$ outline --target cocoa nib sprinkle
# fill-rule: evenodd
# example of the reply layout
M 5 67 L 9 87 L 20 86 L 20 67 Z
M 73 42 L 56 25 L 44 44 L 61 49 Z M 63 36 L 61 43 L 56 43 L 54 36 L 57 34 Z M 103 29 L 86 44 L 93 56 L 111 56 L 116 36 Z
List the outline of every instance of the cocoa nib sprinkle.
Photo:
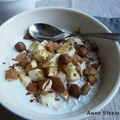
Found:
M 12 58 L 13 61 L 15 61 L 15 58 Z
M 24 95 L 30 95 L 32 93 L 28 92 Z
M 31 103 L 35 101 L 35 99 L 31 99 L 30 101 Z
M 10 68 L 14 68 L 19 66 L 19 63 L 16 63 L 11 66 L 8 67 Z
M 61 100 L 59 98 L 55 98 L 56 102 L 57 101 Z

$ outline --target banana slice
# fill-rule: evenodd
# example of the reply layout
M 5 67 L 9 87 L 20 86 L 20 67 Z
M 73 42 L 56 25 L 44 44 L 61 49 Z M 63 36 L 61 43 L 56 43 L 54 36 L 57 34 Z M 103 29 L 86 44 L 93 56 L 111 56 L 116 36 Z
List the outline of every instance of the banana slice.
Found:
M 64 66 L 64 70 L 67 75 L 67 80 L 76 80 L 80 79 L 79 73 L 77 71 L 75 66 L 71 63 L 69 63 L 65 68 Z
M 67 89 L 66 82 L 67 82 L 66 79 L 66 74 L 61 71 L 59 71 L 57 75 L 61 80 L 62 81 L 65 88 Z
M 76 50 L 77 49 L 73 48 L 68 52 L 67 53 L 67 54 L 73 57 L 75 55 L 76 51 Z
M 49 42 L 45 40 L 40 43 L 40 44 L 45 47 L 48 43 Z
M 30 78 L 34 81 L 36 81 L 44 78 L 45 77 L 43 71 L 40 69 L 36 69 L 29 71 L 28 74 Z
M 42 62 L 48 59 L 51 55 L 51 53 L 50 52 L 46 50 L 45 46 L 42 44 L 37 42 L 33 42 L 29 49 L 31 53 L 33 59 L 34 59 L 39 62 Z
M 56 54 L 48 61 L 46 61 L 48 62 L 43 65 L 44 68 L 49 67 L 58 67 L 57 61 L 60 54 Z
M 86 69 L 86 65 L 84 61 L 81 63 L 78 62 L 78 64 L 80 68 L 80 75 L 83 75 L 83 71 Z
M 64 43 L 63 43 L 59 49 L 58 48 L 57 53 L 61 54 L 66 53 L 68 53 L 73 47 L 74 49 L 74 42 L 72 41 L 68 41 Z
M 57 75 L 58 71 L 58 68 L 56 67 L 50 67 L 48 68 L 47 69 L 47 75 L 49 76 L 53 76 Z
M 52 91 L 52 92 L 44 94 L 45 93 L 41 93 L 40 96 L 39 102 L 44 106 L 53 106 L 55 102 L 55 98 L 56 96 L 55 92 Z
M 29 46 L 29 51 L 32 52 L 36 47 L 37 45 L 38 47 L 39 43 L 38 41 L 33 41 L 30 47 Z
M 31 82 L 31 78 L 27 76 L 26 76 L 24 72 L 21 72 L 19 76 L 20 80 L 24 86 L 29 86 L 27 85 Z
M 73 41 L 79 45 L 83 45 L 85 43 L 82 42 L 82 38 L 72 37 L 68 38 Z

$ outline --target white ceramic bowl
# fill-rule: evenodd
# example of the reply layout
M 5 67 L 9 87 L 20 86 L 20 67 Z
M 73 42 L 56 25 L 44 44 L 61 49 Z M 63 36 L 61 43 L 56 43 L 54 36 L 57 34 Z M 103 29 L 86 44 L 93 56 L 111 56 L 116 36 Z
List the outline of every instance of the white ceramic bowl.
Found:
M 26 91 L 19 81 L 12 82 L 10 83 L 6 81 L 5 82 L 4 74 L 4 70 L 8 69 L 1 64 L 0 74 L 0 100 L 1 104 L 18 115 L 19 115 L 25 118 L 37 120 L 79 120 L 87 116 L 86 112 L 89 110 L 90 111 L 98 111 L 106 105 L 113 97 L 117 91 L 119 87 L 120 81 L 120 52 L 119 43 L 108 40 L 95 38 L 94 40 L 99 48 L 100 54 L 101 59 L 102 59 L 104 71 L 102 77 L 102 82 L 98 92 L 92 101 L 79 110 L 67 114 L 57 115 L 47 115 L 50 113 L 40 113 L 39 109 L 39 105 L 31 105 L 28 101 L 30 100 L 24 96 Z M 17 38 L 25 33 L 26 29 L 32 24 L 41 22 L 51 24 L 56 26 L 59 28 L 66 29 L 71 31 L 76 29 L 80 26 L 82 32 L 110 32 L 104 25 L 94 18 L 84 13 L 76 11 L 71 9 L 59 8 L 44 8 L 40 9 L 37 9 L 23 13 L 12 18 L 3 24 L 0 28 L 0 42 L 1 40 L 0 49 L 0 61 L 6 60 L 8 63 L 11 55 L 15 53 L 13 49 L 11 49 L 14 45 L 16 41 L 16 37 Z

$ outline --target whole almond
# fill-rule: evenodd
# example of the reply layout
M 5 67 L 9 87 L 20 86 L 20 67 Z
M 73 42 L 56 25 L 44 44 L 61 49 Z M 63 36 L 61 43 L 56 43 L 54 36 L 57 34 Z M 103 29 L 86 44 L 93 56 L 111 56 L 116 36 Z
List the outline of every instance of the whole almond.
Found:
M 33 93 L 37 93 L 38 91 L 38 87 L 37 83 L 29 83 L 27 87 L 26 88 L 29 92 Z
M 38 82 L 38 86 L 40 90 L 47 91 L 51 89 L 52 85 L 52 80 L 48 79 L 42 79 L 44 80 L 39 80 Z
M 97 78 L 95 76 L 91 75 L 89 77 L 88 75 L 87 81 L 92 85 L 93 85 L 97 82 Z
M 68 89 L 68 93 L 72 96 L 76 98 L 80 98 L 79 97 L 81 93 L 81 90 L 79 86 L 75 84 L 74 84 L 70 85 L 70 87 Z
M 87 83 L 81 88 L 81 94 L 84 95 L 88 94 L 88 93 L 90 89 L 90 85 L 91 84 Z
M 62 93 L 65 91 L 65 88 L 63 83 L 59 77 L 57 77 L 51 76 L 50 79 L 52 79 L 52 89 L 57 92 Z
M 32 68 L 31 63 L 27 64 L 27 66 L 25 68 L 25 72 L 28 74 L 29 71 L 33 69 Z

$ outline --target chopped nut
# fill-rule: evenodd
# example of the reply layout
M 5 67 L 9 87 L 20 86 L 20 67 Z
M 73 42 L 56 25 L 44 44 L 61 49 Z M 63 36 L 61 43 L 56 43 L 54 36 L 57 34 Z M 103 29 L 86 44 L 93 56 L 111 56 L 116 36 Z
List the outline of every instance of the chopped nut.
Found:
M 31 63 L 29 63 L 25 68 L 25 72 L 28 74 L 29 71 L 33 69 L 31 65 Z
M 46 49 L 51 52 L 55 52 L 59 47 L 59 44 L 56 42 L 51 42 L 46 45 Z
M 24 37 L 24 39 L 32 39 L 33 38 L 29 33 L 28 31 L 27 31 Z
M 96 70 L 100 70 L 101 68 L 101 64 L 92 64 L 91 66 L 95 68 Z
M 80 62 L 83 62 L 84 61 L 83 58 L 82 58 L 78 55 L 74 55 L 73 58 L 73 60 Z
M 27 59 L 28 58 L 24 55 L 26 54 L 21 53 L 14 59 L 19 62 L 26 61 Z
M 13 68 L 12 68 L 6 71 L 6 79 L 10 80 L 14 80 L 18 79 L 18 75 L 17 71 Z
M 70 88 L 68 90 L 69 94 L 74 97 L 79 98 L 80 94 L 81 94 L 81 90 L 79 86 L 75 84 L 70 85 Z
M 26 50 L 26 46 L 23 42 L 20 42 L 16 43 L 15 47 L 16 51 L 20 52 L 24 52 L 22 51 Z
M 51 42 L 46 45 L 46 49 L 51 52 L 54 52 L 55 51 L 53 42 Z
M 54 45 L 54 49 L 55 51 L 60 47 L 58 43 L 57 42 L 53 42 Z
M 38 90 L 38 86 L 37 83 L 32 83 L 28 84 L 29 85 L 25 88 L 30 92 L 33 93 L 37 93 L 39 89 Z
M 62 93 L 60 94 L 62 95 L 64 99 L 68 101 L 69 99 L 69 94 L 67 90 L 66 90 Z
M 89 77 L 88 75 L 87 81 L 92 85 L 94 85 L 97 81 L 96 77 L 92 75 L 90 75 Z
M 84 74 L 87 76 L 91 75 L 95 75 L 97 71 L 96 71 L 94 67 L 88 67 L 88 68 L 84 70 Z
M 87 83 L 81 88 L 81 94 L 84 95 L 88 94 L 88 93 L 90 89 L 90 85 L 91 84 Z
M 87 63 L 91 62 L 90 61 L 90 59 L 86 57 L 84 57 L 83 60 L 84 61 Z

